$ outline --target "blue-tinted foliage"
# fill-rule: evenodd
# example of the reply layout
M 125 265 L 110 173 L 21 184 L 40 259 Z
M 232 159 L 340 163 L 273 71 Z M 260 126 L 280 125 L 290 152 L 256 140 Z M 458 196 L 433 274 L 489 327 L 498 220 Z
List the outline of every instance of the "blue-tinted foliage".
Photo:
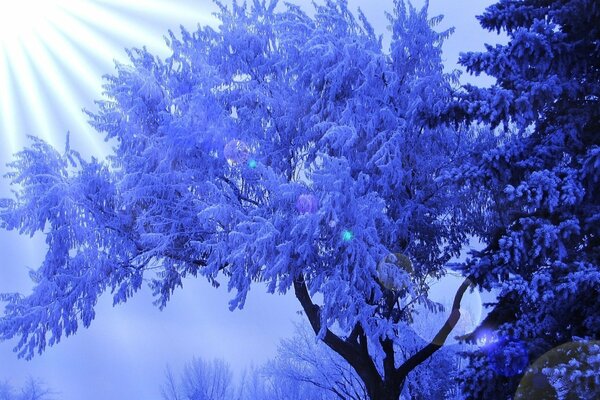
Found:
M 449 32 L 437 33 L 431 27 L 440 20 L 398 1 L 389 17 L 393 40 L 388 53 L 362 14 L 356 19 L 342 0 L 316 5 L 313 18 L 291 4 L 276 12 L 274 3 L 254 1 L 251 6 L 220 6 L 218 30 L 207 27 L 167 38 L 172 54 L 163 61 L 142 48 L 129 51 L 131 65 L 117 64 L 115 74 L 106 77 L 105 99 L 99 102 L 99 112 L 89 114 L 94 128 L 115 142 L 114 154 L 105 162 L 85 162 L 69 149 L 63 155 L 36 139 L 31 147 L 18 154 L 10 177 L 16 186 L 16 199 L 3 202 L 0 217 L 5 227 L 26 233 L 45 232 L 49 248 L 45 262 L 35 273 L 36 286 L 30 295 L 5 295 L 6 313 L 0 322 L 1 339 L 21 338 L 16 348 L 25 358 L 91 322 L 98 295 L 109 289 L 116 303 L 127 300 L 148 279 L 161 308 L 187 276 L 203 276 L 216 285 L 223 281 L 235 292 L 230 307 L 242 307 L 252 282 L 264 282 L 271 293 L 294 289 L 300 299 L 303 288 L 324 302 L 304 308 L 321 338 L 331 338 L 333 326 L 346 347 L 368 360 L 360 378 L 376 375 L 397 394 L 413 365 L 399 369 L 404 359 L 394 354 L 401 324 L 411 321 L 415 305 L 436 306 L 427 299 L 427 278 L 443 276 L 445 262 L 457 255 L 469 232 L 464 224 L 467 206 L 448 178 L 448 170 L 467 155 L 470 138 L 460 130 L 433 125 L 451 97 L 456 75 L 443 73 L 440 45 Z M 296 208 L 299 196 L 313 195 L 319 207 L 307 213 Z
M 484 28 L 507 32 L 509 40 L 506 45 L 489 46 L 485 52 L 463 54 L 462 63 L 472 72 L 489 74 L 498 80 L 490 89 L 468 87 L 456 108 L 468 119 L 497 124 L 504 123 L 506 130 L 497 141 L 498 147 L 475 156 L 459 174 L 467 189 L 480 187 L 472 202 L 487 205 L 480 210 L 476 232 L 488 247 L 475 254 L 468 270 L 483 287 L 494 287 L 500 291 L 499 302 L 487 321 L 487 328 L 496 329 L 500 342 L 520 341 L 526 348 L 531 362 L 550 349 L 578 338 L 597 339 L 600 332 L 600 194 L 599 188 L 600 110 L 599 98 L 600 88 L 600 30 L 597 23 L 600 18 L 600 8 L 595 1 L 577 0 L 556 2 L 537 0 L 518 1 L 502 0 L 487 9 L 480 19 Z M 513 395 L 522 375 L 507 374 L 491 365 L 482 352 L 464 373 L 465 383 L 473 398 Z M 511 350 L 510 346 L 505 346 L 505 358 Z

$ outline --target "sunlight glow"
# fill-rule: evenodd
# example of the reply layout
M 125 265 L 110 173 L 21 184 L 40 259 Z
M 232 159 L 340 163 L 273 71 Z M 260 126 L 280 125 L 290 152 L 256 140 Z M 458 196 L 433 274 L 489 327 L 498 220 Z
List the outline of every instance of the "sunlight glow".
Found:
M 103 138 L 88 125 L 81 108 L 95 109 L 93 101 L 102 98 L 102 75 L 114 72 L 114 61 L 129 63 L 124 48 L 146 46 L 151 52 L 164 58 L 168 53 L 163 37 L 169 28 L 177 31 L 180 24 L 187 24 L 188 29 L 193 29 L 197 23 L 206 24 L 212 21 L 211 10 L 194 2 L 173 2 L 169 0 L 133 0 L 124 2 L 119 0 L 0 0 L 0 98 L 0 165 L 4 165 L 16 151 L 27 144 L 26 135 L 39 136 L 60 150 L 64 147 L 67 130 L 71 132 L 71 143 L 85 154 L 104 156 L 110 147 L 103 142 Z
M 67 0 L 19 0 L 17 1 L 3 1 L 0 10 L 0 46 L 4 46 L 7 43 L 14 43 L 15 41 L 26 40 L 37 33 L 42 32 L 49 20 L 51 20 L 52 16 Z

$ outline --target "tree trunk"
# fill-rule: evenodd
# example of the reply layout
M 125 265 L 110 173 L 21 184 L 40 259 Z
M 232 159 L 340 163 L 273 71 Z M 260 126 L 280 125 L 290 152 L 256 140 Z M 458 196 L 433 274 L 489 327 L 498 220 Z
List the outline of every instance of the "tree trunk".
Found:
M 392 340 L 384 339 L 381 343 L 386 356 L 384 360 L 384 378 L 380 375 L 368 351 L 367 338 L 360 324 L 357 324 L 347 338 L 341 338 L 325 327 L 323 342 L 347 361 L 355 370 L 365 385 L 370 400 L 399 400 L 406 378 L 410 372 L 431 356 L 444 345 L 446 339 L 460 318 L 460 304 L 463 296 L 468 287 L 472 284 L 471 277 L 467 277 L 456 292 L 451 313 L 446 321 L 432 341 L 408 359 L 399 367 L 395 367 L 395 353 Z M 315 333 L 319 335 L 321 328 L 320 307 L 313 303 L 302 275 L 294 280 L 294 288 L 295 294 L 302 306 Z
M 390 380 L 392 381 L 383 381 L 379 380 L 378 382 L 373 382 L 365 383 L 370 400 L 398 400 L 400 396 L 404 383 L 404 381 Z

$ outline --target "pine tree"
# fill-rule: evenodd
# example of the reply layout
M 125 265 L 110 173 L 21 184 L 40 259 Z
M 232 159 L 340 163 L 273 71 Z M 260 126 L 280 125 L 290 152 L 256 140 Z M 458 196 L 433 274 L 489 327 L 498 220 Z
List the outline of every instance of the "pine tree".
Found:
M 499 290 L 498 303 L 473 338 L 487 334 L 488 344 L 475 353 L 463 377 L 470 399 L 513 397 L 524 373 L 524 382 L 539 382 L 519 394 L 520 398 L 539 398 L 543 390 L 550 390 L 554 399 L 564 387 L 558 388 L 550 365 L 535 364 L 535 359 L 563 343 L 596 340 L 600 337 L 600 27 L 600 3 L 591 0 L 551 1 L 545 0 L 502 0 L 488 8 L 479 19 L 484 28 L 506 33 L 509 39 L 506 45 L 487 46 L 485 52 L 462 54 L 461 63 L 473 74 L 485 73 L 497 79 L 490 89 L 467 86 L 453 110 L 455 119 L 488 123 L 497 128 L 496 135 L 486 137 L 498 146 L 474 156 L 458 175 L 466 190 L 480 188 L 471 199 L 480 212 L 473 215 L 474 234 L 482 239 L 486 248 L 474 254 L 466 271 L 480 286 Z M 593 375 L 590 398 L 599 395 L 598 371 L 591 371 L 583 365 L 599 365 L 590 361 L 571 369 L 571 388 L 583 376 Z M 562 355 L 567 361 L 575 356 L 571 353 Z M 530 380 L 532 374 L 538 376 L 538 380 Z

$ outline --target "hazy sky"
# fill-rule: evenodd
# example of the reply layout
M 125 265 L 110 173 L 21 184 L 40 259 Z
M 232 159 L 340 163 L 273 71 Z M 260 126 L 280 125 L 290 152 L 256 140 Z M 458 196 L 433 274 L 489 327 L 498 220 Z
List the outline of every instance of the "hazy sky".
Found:
M 253 363 L 257 365 L 274 355 L 279 339 L 291 335 L 300 307 L 293 296 L 266 295 L 260 285 L 252 288 L 244 310 L 228 312 L 229 295 L 225 289 L 216 290 L 200 280 L 187 280 L 163 312 L 154 307 L 147 289 L 125 304 L 113 308 L 110 296 L 104 296 L 99 302 L 96 318 L 89 329 L 83 329 L 30 361 L 18 360 L 11 350 L 15 343 L 0 343 L 0 378 L 19 386 L 27 376 L 39 377 L 60 393 L 63 400 L 136 399 L 158 399 L 165 366 L 168 362 L 177 371 L 193 356 L 225 358 L 238 372 Z M 100 98 L 101 75 L 112 71 L 112 59 L 126 60 L 123 48 L 147 44 L 151 51 L 163 52 L 162 37 L 168 29 L 176 30 L 180 23 L 192 30 L 197 22 L 207 23 L 211 21 L 212 2 L 204 0 L 165 0 L 105 1 L 77 0 L 79 4 L 89 3 L 95 7 L 76 6 L 71 17 L 51 29 L 43 30 L 47 9 L 30 18 L 41 19 L 35 24 L 44 41 L 23 30 L 22 36 L 13 38 L 5 29 L 0 31 L 0 173 L 4 173 L 11 154 L 26 143 L 25 135 L 36 134 L 62 147 L 66 131 L 70 129 L 74 146 L 88 155 L 103 155 L 107 149 L 100 136 L 85 125 L 86 118 L 80 111 L 81 107 L 93 108 L 93 100 Z M 451 1 L 431 0 L 430 15 L 444 14 L 446 18 L 439 28 L 456 27 L 456 32 L 446 43 L 444 57 L 448 68 L 454 68 L 459 51 L 481 50 L 485 41 L 494 43 L 498 38 L 482 30 L 475 19 L 491 1 L 484 0 Z M 26 268 L 37 268 L 44 254 L 43 237 L 28 238 L 0 230 L 0 292 L 27 291 L 30 286 Z M 359 5 L 378 31 L 383 33 L 387 24 L 383 11 L 392 8 L 392 0 L 349 1 L 353 10 Z M 30 11 L 14 10 L 5 5 L 0 20 L 6 26 L 6 18 L 26 18 Z M 0 196 L 5 197 L 8 191 L 6 179 L 0 179 Z M 295 3 L 310 4 L 303 0 Z

